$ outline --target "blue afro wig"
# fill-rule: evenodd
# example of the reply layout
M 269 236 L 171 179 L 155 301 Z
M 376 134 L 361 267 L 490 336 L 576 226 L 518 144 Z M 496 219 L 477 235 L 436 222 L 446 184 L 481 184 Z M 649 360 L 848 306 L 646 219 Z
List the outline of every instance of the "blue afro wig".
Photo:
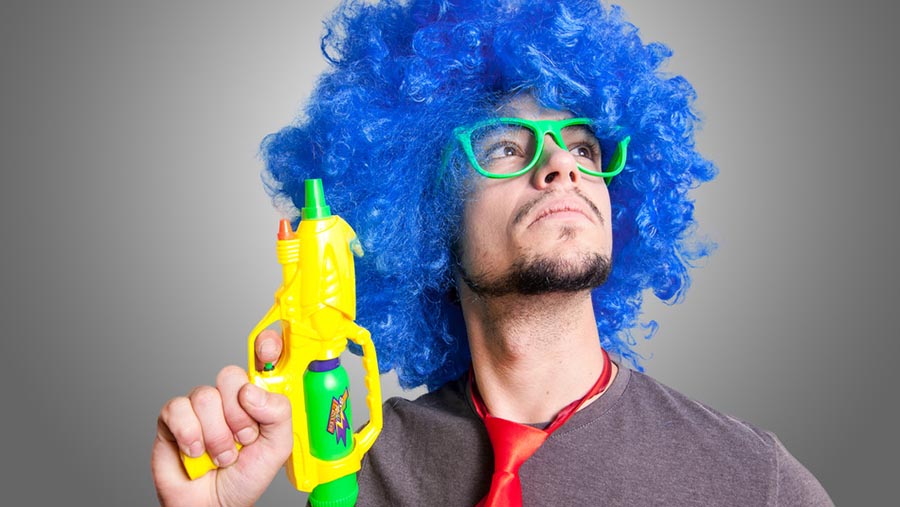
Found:
M 694 130 L 699 120 L 692 106 L 696 94 L 684 77 L 663 75 L 658 68 L 672 52 L 660 43 L 645 44 L 617 6 L 605 7 L 596 0 L 485 0 L 479 1 L 421 0 L 372 2 L 347 0 L 326 23 L 321 48 L 331 67 L 321 76 L 303 114 L 296 123 L 266 137 L 261 148 L 267 165 L 264 177 L 275 199 L 302 207 L 304 178 L 323 178 L 330 207 L 354 226 L 367 254 L 357 261 L 358 322 L 372 332 L 382 371 L 395 370 L 405 389 L 425 384 L 431 390 L 464 373 L 471 361 L 460 307 L 450 295 L 454 287 L 452 248 L 461 219 L 464 171 L 446 171 L 446 147 L 453 146 L 452 129 L 488 117 L 500 102 L 517 93 L 529 92 L 543 106 L 591 118 L 599 128 L 615 129 L 631 138 L 626 168 L 610 183 L 614 245 L 612 274 L 592 295 L 602 347 L 640 370 L 640 357 L 632 348 L 644 292 L 648 289 L 665 302 L 678 302 L 689 285 L 688 266 L 710 252 L 710 245 L 694 238 L 693 202 L 687 191 L 715 177 L 715 167 L 695 151 Z

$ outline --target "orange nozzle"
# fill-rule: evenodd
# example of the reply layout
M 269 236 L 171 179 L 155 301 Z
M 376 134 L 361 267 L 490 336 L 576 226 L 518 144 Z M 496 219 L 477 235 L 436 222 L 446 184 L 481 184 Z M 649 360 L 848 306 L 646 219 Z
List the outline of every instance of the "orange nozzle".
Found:
M 294 238 L 294 232 L 288 219 L 281 219 L 279 224 L 278 240 L 288 240 Z

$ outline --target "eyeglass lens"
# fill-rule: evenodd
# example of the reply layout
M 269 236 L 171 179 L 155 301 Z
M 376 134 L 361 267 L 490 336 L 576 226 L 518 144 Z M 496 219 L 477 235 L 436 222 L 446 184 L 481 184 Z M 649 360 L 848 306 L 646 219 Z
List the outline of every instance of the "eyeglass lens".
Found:
M 540 154 L 536 152 L 537 142 L 534 131 L 525 126 L 511 123 L 494 123 L 475 129 L 471 134 L 471 144 L 477 163 L 484 171 L 494 174 L 510 174 L 522 170 L 533 162 Z M 600 143 L 587 125 L 572 125 L 560 129 L 566 149 L 572 153 L 578 165 L 587 170 L 597 172 L 602 172 L 601 150 Z M 551 139 L 544 139 L 544 143 L 556 141 Z

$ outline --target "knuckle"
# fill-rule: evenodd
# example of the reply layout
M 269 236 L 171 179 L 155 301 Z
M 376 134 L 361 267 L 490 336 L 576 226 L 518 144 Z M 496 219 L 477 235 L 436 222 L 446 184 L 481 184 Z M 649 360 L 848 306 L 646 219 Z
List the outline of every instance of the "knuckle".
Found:
M 164 407 L 160 414 L 159 420 L 162 422 L 178 443 L 190 443 L 200 439 L 201 435 L 201 429 L 199 423 L 190 407 L 190 404 L 186 397 L 179 397 L 171 400 Z
M 196 424 L 192 421 L 183 420 L 169 425 L 169 429 L 177 442 L 181 444 L 189 445 L 194 442 L 200 440 L 202 436 L 202 432 L 198 424 Z
M 216 381 L 218 385 L 222 385 L 231 380 L 235 377 L 240 377 L 244 380 L 246 380 L 247 375 L 245 371 L 238 366 L 234 365 L 230 365 L 225 367 L 218 373 Z
M 180 396 L 171 399 L 163 406 L 160 412 L 160 419 L 166 422 L 170 421 L 176 414 L 183 413 L 190 407 L 190 401 L 185 396 Z
M 161 407 L 159 417 L 161 420 L 166 421 L 171 415 L 173 408 L 172 408 L 179 398 L 176 397 L 169 400 Z
M 210 386 L 199 386 L 191 393 L 190 398 L 192 404 L 196 407 L 202 409 L 206 409 L 211 407 L 215 407 L 221 404 L 221 398 L 218 390 Z
M 221 453 L 235 448 L 234 441 L 232 434 L 229 432 L 212 432 L 208 435 L 204 435 L 206 447 L 211 456 L 216 456 Z

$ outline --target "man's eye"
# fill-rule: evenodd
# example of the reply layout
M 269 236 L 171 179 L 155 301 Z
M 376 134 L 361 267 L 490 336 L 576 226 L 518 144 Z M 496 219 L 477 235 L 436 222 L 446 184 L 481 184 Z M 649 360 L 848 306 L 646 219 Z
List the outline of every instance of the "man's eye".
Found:
M 584 145 L 580 145 L 572 148 L 570 152 L 577 157 L 584 158 L 588 158 L 593 159 L 596 155 L 595 151 L 590 146 Z
M 489 148 L 485 153 L 487 159 L 494 160 L 503 158 L 520 156 L 523 152 L 515 143 L 508 142 L 504 143 L 498 143 Z

